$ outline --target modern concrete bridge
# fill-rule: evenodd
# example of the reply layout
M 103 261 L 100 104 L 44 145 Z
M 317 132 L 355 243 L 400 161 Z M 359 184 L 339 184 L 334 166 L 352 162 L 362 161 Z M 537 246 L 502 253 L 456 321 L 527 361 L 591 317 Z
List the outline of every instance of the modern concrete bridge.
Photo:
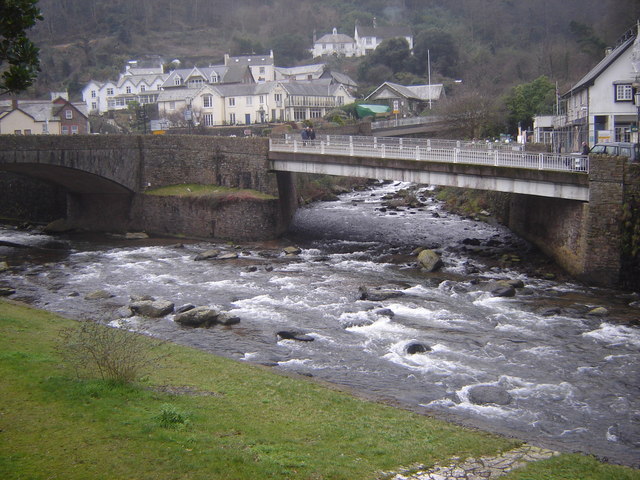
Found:
M 283 138 L 270 138 L 269 155 L 270 167 L 276 171 L 280 171 L 370 178 L 514 193 L 583 201 L 589 201 L 589 160 L 587 156 L 564 155 L 526 152 L 518 145 L 436 140 L 408 139 L 387 137 L 322 136 L 313 141 L 303 141 L 290 135 Z

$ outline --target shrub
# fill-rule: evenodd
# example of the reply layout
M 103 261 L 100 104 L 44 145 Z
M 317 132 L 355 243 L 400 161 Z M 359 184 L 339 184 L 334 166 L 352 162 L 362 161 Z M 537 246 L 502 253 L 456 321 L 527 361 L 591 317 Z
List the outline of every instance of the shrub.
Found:
M 180 411 L 172 404 L 163 404 L 159 415 L 155 417 L 160 427 L 170 429 L 176 429 L 180 427 L 184 427 L 189 425 L 189 415 Z
M 122 383 L 132 383 L 141 379 L 153 369 L 159 365 L 159 361 L 166 355 L 161 348 L 165 343 L 144 336 L 99 324 L 91 321 L 82 321 L 76 326 L 63 329 L 60 333 L 57 349 L 62 357 L 65 364 L 71 366 L 79 378 L 93 378 L 98 377 L 104 380 Z

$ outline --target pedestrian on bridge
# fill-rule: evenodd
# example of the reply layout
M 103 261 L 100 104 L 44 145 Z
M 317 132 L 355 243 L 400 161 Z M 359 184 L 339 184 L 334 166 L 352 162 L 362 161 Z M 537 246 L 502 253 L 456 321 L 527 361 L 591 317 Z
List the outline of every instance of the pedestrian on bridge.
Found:
M 303 128 L 301 132 L 301 137 L 303 141 L 303 145 L 306 145 L 306 140 L 310 139 L 309 138 L 308 128 Z

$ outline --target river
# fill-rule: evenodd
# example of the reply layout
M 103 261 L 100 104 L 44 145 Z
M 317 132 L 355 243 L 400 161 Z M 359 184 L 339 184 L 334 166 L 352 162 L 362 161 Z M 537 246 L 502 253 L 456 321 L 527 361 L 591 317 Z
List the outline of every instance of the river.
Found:
M 278 370 L 312 376 L 395 405 L 518 438 L 557 450 L 586 452 L 615 463 L 640 467 L 640 310 L 638 296 L 621 291 L 587 287 L 562 276 L 529 245 L 503 227 L 449 214 L 423 188 L 421 208 L 382 208 L 383 197 L 407 185 L 380 184 L 370 189 L 341 195 L 338 201 L 318 203 L 299 209 L 286 240 L 238 245 L 226 243 L 182 242 L 166 239 L 128 239 L 95 235 L 49 237 L 35 231 L 27 232 L 7 226 L 0 228 L 0 254 L 12 268 L 0 274 L 0 284 L 17 290 L 11 298 L 76 319 L 92 318 L 246 362 L 269 365 Z M 172 315 L 159 319 L 122 315 L 132 295 L 148 295 L 181 305 L 214 306 L 238 316 L 242 322 L 228 327 L 186 328 L 174 323 Z M 439 273 L 419 271 L 412 252 L 419 245 L 438 250 L 445 265 Z M 492 296 L 488 284 L 503 279 L 522 282 L 513 297 Z M 213 247 L 238 253 L 237 259 L 194 261 L 196 255 Z M 385 286 L 397 295 L 383 300 L 362 299 L 361 287 Z M 277 331 L 298 331 L 314 341 L 282 340 Z M 285 256 L 282 247 L 293 244 L 303 249 L 299 255 Z M 85 297 L 98 289 L 108 292 L 111 298 L 90 300 Z M 595 307 L 607 308 L 604 316 L 588 314 Z M 494 396 L 492 402 L 478 397 L 482 390 Z

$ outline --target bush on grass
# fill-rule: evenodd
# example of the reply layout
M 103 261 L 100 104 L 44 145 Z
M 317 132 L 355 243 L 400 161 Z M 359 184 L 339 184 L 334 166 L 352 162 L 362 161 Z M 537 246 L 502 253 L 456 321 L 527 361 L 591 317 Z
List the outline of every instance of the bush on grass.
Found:
M 131 383 L 141 380 L 160 364 L 166 354 L 162 348 L 163 342 L 129 332 L 109 327 L 90 321 L 83 321 L 72 327 L 63 329 L 60 333 L 57 349 L 63 360 L 64 364 L 73 368 L 78 378 L 97 378 L 118 383 Z

